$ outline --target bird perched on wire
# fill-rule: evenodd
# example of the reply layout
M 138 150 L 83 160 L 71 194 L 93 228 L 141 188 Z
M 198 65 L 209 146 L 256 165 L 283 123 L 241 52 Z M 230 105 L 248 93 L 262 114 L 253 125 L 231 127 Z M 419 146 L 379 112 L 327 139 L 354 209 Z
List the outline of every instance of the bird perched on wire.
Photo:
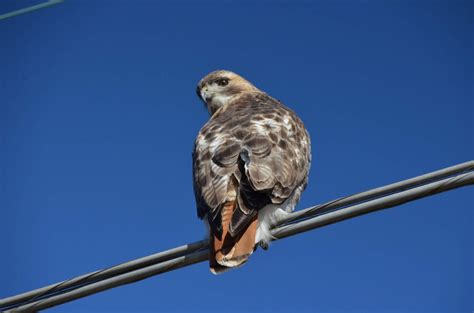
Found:
M 240 76 L 230 71 L 219 70 L 209 74 L 200 81 L 197 87 L 197 95 L 205 103 L 211 118 L 201 129 L 196 139 L 193 154 L 193 177 L 198 216 L 208 225 L 210 244 L 210 271 L 216 274 L 245 263 L 258 245 L 266 249 L 271 238 L 270 227 L 280 219 L 293 210 L 307 184 L 311 158 L 310 137 L 301 120 L 293 111 Z

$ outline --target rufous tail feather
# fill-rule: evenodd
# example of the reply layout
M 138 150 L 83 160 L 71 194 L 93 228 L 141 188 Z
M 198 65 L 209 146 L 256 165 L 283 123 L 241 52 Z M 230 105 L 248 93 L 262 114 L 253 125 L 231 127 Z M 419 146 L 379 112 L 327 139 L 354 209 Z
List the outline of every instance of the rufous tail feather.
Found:
M 217 274 L 221 273 L 231 268 L 240 266 L 245 263 L 254 250 L 256 232 L 258 224 L 258 215 L 256 215 L 242 233 L 235 237 L 232 237 L 229 232 L 229 228 L 232 215 L 237 206 L 237 201 L 229 201 L 224 204 L 221 210 L 222 231 L 222 235 L 221 239 L 214 235 L 210 235 L 210 269 L 212 273 Z

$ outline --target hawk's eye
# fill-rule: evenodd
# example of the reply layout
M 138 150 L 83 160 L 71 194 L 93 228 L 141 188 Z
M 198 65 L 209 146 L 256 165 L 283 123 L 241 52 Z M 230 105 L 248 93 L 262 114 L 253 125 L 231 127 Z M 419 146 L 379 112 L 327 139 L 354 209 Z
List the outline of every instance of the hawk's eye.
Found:
M 228 85 L 229 81 L 228 79 L 224 78 L 216 80 L 217 85 L 222 86 L 222 87 Z

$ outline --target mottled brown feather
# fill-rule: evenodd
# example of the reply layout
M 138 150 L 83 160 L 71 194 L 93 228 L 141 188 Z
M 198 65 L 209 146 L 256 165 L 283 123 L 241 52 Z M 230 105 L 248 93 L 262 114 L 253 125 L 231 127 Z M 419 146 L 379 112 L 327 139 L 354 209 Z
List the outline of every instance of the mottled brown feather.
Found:
M 193 157 L 193 175 L 198 214 L 200 218 L 208 217 L 212 235 L 211 268 L 219 272 L 226 259 L 233 259 L 234 263 L 244 262 L 253 249 L 255 242 L 255 233 L 258 223 L 256 212 L 269 203 L 280 204 L 292 196 L 297 188 L 306 186 L 311 159 L 310 138 L 302 122 L 294 112 L 276 100 L 252 86 L 247 92 L 243 90 L 225 105 L 211 112 L 211 118 L 201 129 L 196 139 Z M 237 209 L 241 212 L 237 222 L 241 226 L 233 224 L 232 216 Z M 200 86 L 206 84 L 201 81 Z

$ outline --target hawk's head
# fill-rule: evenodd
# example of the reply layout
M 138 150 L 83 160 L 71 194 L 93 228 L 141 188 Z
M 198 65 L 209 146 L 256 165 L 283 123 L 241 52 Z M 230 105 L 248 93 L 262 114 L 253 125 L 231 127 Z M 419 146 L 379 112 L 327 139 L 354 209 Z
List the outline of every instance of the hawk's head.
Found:
M 196 91 L 198 96 L 206 105 L 211 115 L 221 107 L 230 101 L 233 97 L 245 92 L 250 92 L 259 90 L 255 86 L 240 76 L 232 72 L 223 70 L 219 70 L 210 73 L 201 80 L 198 85 Z

